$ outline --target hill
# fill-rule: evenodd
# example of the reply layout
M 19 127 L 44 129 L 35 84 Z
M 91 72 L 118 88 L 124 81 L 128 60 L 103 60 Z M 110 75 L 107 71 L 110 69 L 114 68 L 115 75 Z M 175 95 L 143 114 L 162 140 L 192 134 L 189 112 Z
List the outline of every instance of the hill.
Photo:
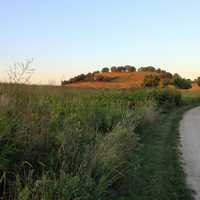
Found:
M 105 72 L 97 73 L 99 74 L 94 76 L 98 76 L 99 75 L 105 77 L 105 80 L 97 81 L 99 80 L 93 81 L 81 81 L 73 83 L 66 84 L 64 85 L 65 87 L 74 88 L 92 88 L 97 89 L 104 88 L 108 88 L 112 89 L 117 88 L 123 89 L 130 88 L 136 88 L 141 87 L 141 85 L 143 82 L 145 76 L 151 74 L 161 76 L 161 74 L 157 72 L 146 72 L 140 71 L 142 72 Z M 107 81 L 106 78 L 109 78 Z
M 137 69 L 133 66 L 127 65 L 126 66 L 112 67 L 110 69 L 106 67 L 101 70 L 101 72 L 97 71 L 90 73 L 85 74 L 81 74 L 70 79 L 62 82 L 62 86 L 70 88 L 76 88 L 107 89 L 128 89 L 132 88 L 151 87 L 167 87 L 165 86 L 175 87 L 178 89 L 186 89 L 193 92 L 195 91 L 199 91 L 200 86 L 197 86 L 198 78 L 194 81 L 187 79 L 183 78 L 177 73 L 173 74 L 159 68 L 157 69 L 151 66 L 143 67 Z

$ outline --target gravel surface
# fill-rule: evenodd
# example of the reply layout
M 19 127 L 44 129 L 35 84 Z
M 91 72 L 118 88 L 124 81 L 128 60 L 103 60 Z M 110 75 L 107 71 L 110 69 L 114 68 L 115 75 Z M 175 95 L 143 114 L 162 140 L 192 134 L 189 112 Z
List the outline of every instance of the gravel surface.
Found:
M 191 189 L 195 192 L 195 196 L 194 194 L 196 200 L 200 200 L 200 107 L 197 107 L 193 109 L 186 113 L 182 121 L 181 120 L 180 128 L 182 147 L 183 157 L 185 164 L 185 171 L 187 175 L 187 183 L 190 189 Z

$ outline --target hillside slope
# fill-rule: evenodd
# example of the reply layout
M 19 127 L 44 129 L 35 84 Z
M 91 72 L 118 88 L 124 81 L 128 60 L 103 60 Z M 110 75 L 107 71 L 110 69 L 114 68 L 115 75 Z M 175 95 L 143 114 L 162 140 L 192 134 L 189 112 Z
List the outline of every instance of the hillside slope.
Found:
M 103 76 L 113 78 L 113 80 L 109 81 L 84 81 L 73 83 L 72 83 L 65 85 L 65 87 L 74 88 L 95 88 L 93 89 L 102 88 L 118 88 L 122 89 L 129 88 L 135 88 L 140 87 L 143 82 L 145 76 L 150 74 L 159 75 L 159 73 L 155 72 L 104 72 L 99 74 Z

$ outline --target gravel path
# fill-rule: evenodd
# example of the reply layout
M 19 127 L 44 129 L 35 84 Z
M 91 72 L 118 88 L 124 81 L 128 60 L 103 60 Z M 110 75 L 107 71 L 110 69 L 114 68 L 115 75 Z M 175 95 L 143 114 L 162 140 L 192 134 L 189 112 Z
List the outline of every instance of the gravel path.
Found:
M 200 200 L 200 107 L 197 107 L 193 109 L 186 113 L 182 121 L 181 120 L 180 129 L 181 136 L 182 148 L 183 156 L 185 164 L 185 171 L 187 175 L 187 183 L 190 189 L 194 190 L 195 192 L 195 198 L 196 200 Z

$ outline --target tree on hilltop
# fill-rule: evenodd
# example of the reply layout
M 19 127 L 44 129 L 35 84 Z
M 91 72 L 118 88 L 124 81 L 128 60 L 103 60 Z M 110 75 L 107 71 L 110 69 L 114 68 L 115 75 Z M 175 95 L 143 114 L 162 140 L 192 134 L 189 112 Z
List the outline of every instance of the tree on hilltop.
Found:
M 105 67 L 102 69 L 102 72 L 109 72 L 110 71 L 109 68 Z

